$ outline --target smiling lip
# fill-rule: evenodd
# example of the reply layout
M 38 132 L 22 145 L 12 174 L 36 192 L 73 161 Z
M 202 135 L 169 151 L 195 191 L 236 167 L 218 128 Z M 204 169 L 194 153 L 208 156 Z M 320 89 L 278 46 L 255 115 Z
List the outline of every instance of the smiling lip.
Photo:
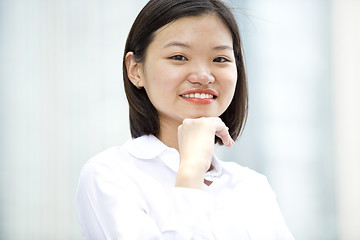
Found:
M 186 91 L 179 95 L 184 99 L 193 103 L 200 104 L 209 104 L 213 102 L 217 97 L 217 92 L 211 89 L 193 89 Z

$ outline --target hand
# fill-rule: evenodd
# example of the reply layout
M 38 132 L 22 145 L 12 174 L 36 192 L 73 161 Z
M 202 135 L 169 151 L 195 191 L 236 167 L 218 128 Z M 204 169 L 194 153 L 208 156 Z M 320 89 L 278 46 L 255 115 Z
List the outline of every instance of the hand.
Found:
M 215 143 L 215 136 L 218 136 L 226 146 L 231 147 L 234 142 L 231 137 L 226 126 L 219 117 L 204 117 L 203 118 L 193 119 L 185 119 L 178 129 L 178 137 L 180 157 L 180 165 L 177 177 L 176 186 L 196 188 L 200 188 L 201 189 L 205 174 L 210 167 Z

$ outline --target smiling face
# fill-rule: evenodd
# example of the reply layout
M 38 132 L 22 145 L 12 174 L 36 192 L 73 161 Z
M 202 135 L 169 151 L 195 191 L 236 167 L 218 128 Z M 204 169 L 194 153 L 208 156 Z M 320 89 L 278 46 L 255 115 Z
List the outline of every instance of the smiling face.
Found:
M 139 65 L 139 85 L 144 87 L 151 102 L 157 110 L 160 121 L 160 133 L 163 126 L 179 126 L 185 118 L 192 118 L 220 116 L 230 104 L 234 94 L 237 77 L 237 72 L 233 48 L 233 41 L 230 31 L 218 16 L 210 14 L 192 17 L 183 17 L 159 29 L 147 49 L 144 63 Z

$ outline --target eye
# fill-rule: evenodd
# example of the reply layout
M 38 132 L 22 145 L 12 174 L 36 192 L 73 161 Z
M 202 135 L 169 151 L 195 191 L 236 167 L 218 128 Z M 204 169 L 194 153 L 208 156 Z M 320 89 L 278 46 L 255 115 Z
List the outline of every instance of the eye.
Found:
M 175 55 L 169 58 L 172 60 L 181 61 L 186 61 L 187 59 L 187 58 L 181 55 Z
M 227 58 L 223 57 L 218 57 L 213 60 L 215 62 L 221 63 L 226 62 L 230 62 Z

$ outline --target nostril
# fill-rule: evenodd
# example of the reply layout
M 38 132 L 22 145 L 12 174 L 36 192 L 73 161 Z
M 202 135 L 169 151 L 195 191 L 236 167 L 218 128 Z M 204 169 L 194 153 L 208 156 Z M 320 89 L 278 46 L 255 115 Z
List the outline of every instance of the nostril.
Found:
M 215 81 L 215 77 L 212 74 L 204 72 L 199 72 L 201 73 L 193 73 L 189 75 L 188 80 L 189 82 L 194 83 L 198 83 L 202 85 L 206 85 L 211 83 Z

